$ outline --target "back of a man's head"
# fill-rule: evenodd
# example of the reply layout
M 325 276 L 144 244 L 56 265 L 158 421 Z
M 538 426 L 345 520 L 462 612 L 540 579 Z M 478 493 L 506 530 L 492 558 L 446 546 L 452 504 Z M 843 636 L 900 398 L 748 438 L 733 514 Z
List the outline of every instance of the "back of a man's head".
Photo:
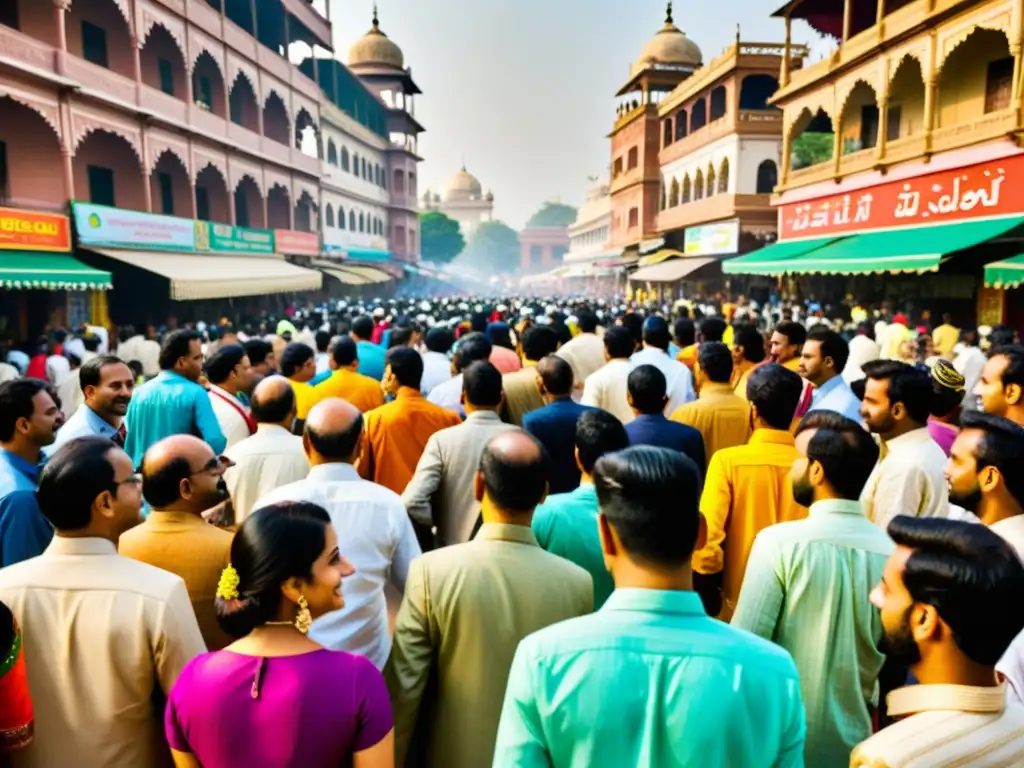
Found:
M 554 330 L 548 326 L 537 325 L 529 328 L 524 332 L 521 341 L 523 355 L 527 360 L 536 362 L 554 353 L 558 346 L 558 337 Z
M 663 373 L 655 365 L 645 364 L 637 367 L 631 371 L 627 379 L 628 394 L 633 408 L 643 415 L 652 415 L 662 413 L 666 404 L 667 382 Z
M 878 460 L 879 448 L 869 432 L 856 422 L 838 413 L 825 410 L 819 410 L 808 413 L 802 420 L 796 431 L 797 438 L 805 432 L 814 430 L 808 443 L 806 452 L 808 467 L 815 461 L 820 465 L 826 481 L 843 500 L 858 500 L 866 483 Z
M 268 356 L 273 352 L 273 346 L 265 340 L 260 338 L 246 340 L 243 345 L 250 360 L 251 365 L 255 367 L 263 364 Z
M 423 357 L 414 349 L 407 346 L 398 346 L 388 350 L 385 360 L 386 364 L 401 386 L 413 389 L 419 390 L 424 370 Z
M 327 398 L 313 407 L 307 417 L 304 430 L 304 440 L 314 452 L 328 462 L 344 462 L 357 456 L 363 431 L 364 421 L 362 414 L 353 406 L 346 401 L 335 398 Z
M 344 336 L 336 340 L 331 351 L 332 359 L 338 368 L 347 368 L 353 365 L 358 359 L 358 349 L 355 341 L 350 336 Z
M 454 358 L 460 372 L 464 372 L 466 368 L 476 362 L 488 361 L 493 351 L 493 345 L 484 333 L 474 332 L 461 338 L 456 346 Z
M 676 341 L 681 347 L 687 347 L 695 343 L 696 333 L 696 328 L 694 322 L 688 318 L 680 318 L 675 321 L 673 329 L 673 334 Z
M 700 481 L 695 465 L 680 452 L 647 446 L 635 446 L 603 457 L 596 462 L 593 473 L 600 511 L 618 538 L 627 557 L 639 566 L 658 571 L 677 571 L 687 568 L 698 538 L 699 522 L 698 504 Z
M 766 423 L 768 427 L 779 430 L 789 430 L 801 398 L 803 389 L 803 381 L 799 375 L 776 363 L 769 363 L 757 367 L 750 375 L 747 387 L 747 399 L 757 411 L 757 416 Z
M 173 370 L 179 359 L 190 355 L 190 346 L 192 341 L 202 341 L 199 333 L 193 330 L 181 329 L 170 332 L 164 339 L 159 356 L 159 365 L 161 369 L 166 371 Z
M 723 339 L 727 326 L 726 322 L 721 318 L 717 316 L 704 318 L 699 327 L 703 342 L 719 342 Z
M 36 497 L 40 512 L 57 531 L 75 531 L 87 528 L 92 521 L 92 508 L 97 497 L 106 491 L 115 492 L 115 471 L 110 459 L 111 452 L 119 451 L 108 438 L 96 436 L 91 436 L 74 439 L 66 443 L 48 460 L 41 473 Z
M 578 328 L 581 333 L 595 333 L 599 324 L 597 316 L 592 311 L 584 309 L 577 314 L 577 324 Z
M 264 379 L 255 387 L 250 400 L 251 413 L 257 423 L 274 424 L 280 424 L 294 414 L 296 407 L 296 400 L 293 387 L 288 381 L 281 377 L 272 376 Z
M 428 351 L 444 354 L 448 353 L 454 343 L 454 337 L 450 330 L 441 326 L 436 326 L 429 329 L 425 335 L 424 343 Z
M 365 341 L 370 341 L 373 334 L 374 326 L 373 319 L 367 315 L 360 315 L 353 320 L 352 325 L 352 333 L 358 340 Z
M 555 355 L 550 355 L 541 359 L 538 364 L 537 370 L 547 394 L 558 397 L 571 395 L 574 382 L 574 375 L 571 365 L 565 360 Z
M 731 352 L 726 344 L 720 341 L 704 342 L 698 347 L 698 360 L 701 370 L 709 382 L 720 384 L 726 384 L 730 382 L 733 370 L 733 360 Z
M 463 394 L 467 404 L 475 408 L 492 409 L 496 408 L 501 404 L 503 392 L 502 383 L 502 374 L 494 365 L 488 362 L 475 362 L 463 371 Z
M 287 345 L 280 355 L 279 363 L 280 373 L 284 376 L 289 378 L 293 376 L 305 366 L 307 362 L 315 357 L 313 349 L 304 343 L 296 342 L 292 342 Z
M 484 496 L 496 509 L 511 515 L 520 515 L 531 513 L 546 495 L 550 476 L 550 458 L 542 445 L 529 434 L 518 430 L 509 430 L 492 437 L 485 447 L 480 464 L 480 472 L 483 478 Z
M 667 321 L 663 317 L 657 316 L 651 316 L 646 319 L 643 326 L 642 337 L 644 344 L 664 350 L 668 349 L 671 340 Z
M 629 329 L 623 326 L 613 326 L 608 328 L 603 337 L 603 342 L 608 358 L 615 360 L 628 359 L 633 353 L 635 349 L 634 341 Z
M 221 346 L 206 362 L 205 367 L 206 374 L 210 382 L 218 385 L 226 381 L 241 363 L 246 354 L 244 347 L 239 344 Z
M 327 331 L 319 330 L 314 335 L 317 352 L 322 353 L 327 353 L 330 345 L 331 335 Z
M 609 412 L 599 409 L 592 409 L 584 412 L 577 421 L 575 446 L 582 471 L 587 474 L 592 474 L 596 462 L 603 456 L 628 448 L 630 444 L 628 435 L 621 421 Z

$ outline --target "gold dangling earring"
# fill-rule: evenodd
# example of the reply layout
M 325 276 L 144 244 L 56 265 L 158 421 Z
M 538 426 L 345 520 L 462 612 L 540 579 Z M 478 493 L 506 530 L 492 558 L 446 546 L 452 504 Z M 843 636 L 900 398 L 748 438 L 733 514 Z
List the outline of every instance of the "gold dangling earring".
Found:
M 300 595 L 297 602 L 298 608 L 294 625 L 296 629 L 304 635 L 308 633 L 312 623 L 312 617 L 308 607 L 308 603 L 304 596 Z

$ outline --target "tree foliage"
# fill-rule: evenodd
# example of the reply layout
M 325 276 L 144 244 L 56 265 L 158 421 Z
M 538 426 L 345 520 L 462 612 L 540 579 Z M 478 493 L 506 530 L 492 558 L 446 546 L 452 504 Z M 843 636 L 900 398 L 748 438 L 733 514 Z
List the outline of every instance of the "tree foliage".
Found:
M 420 232 L 421 256 L 426 260 L 442 264 L 450 262 L 464 250 L 466 243 L 458 222 L 439 211 L 432 211 L 421 214 L 420 219 Z
M 831 159 L 833 155 L 834 143 L 834 134 L 806 131 L 792 141 L 792 166 L 794 170 L 808 167 Z
M 567 227 L 575 221 L 577 216 L 577 209 L 571 206 L 560 203 L 548 202 L 531 217 L 527 224 L 528 227 Z
M 501 221 L 482 222 L 470 238 L 461 260 L 478 269 L 493 274 L 505 274 L 513 272 L 518 268 L 520 261 L 520 240 L 517 232 Z

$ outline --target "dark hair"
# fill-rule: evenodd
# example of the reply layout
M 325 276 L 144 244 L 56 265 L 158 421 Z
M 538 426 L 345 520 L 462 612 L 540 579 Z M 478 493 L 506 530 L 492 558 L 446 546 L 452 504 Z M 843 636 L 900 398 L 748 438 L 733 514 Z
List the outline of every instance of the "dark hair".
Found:
M 644 322 L 643 317 L 639 314 L 634 312 L 630 312 L 622 316 L 621 321 L 622 327 L 626 328 L 630 334 L 633 344 L 634 349 L 639 346 L 643 339 L 643 330 Z
M 596 314 L 589 310 L 583 310 L 577 313 L 577 327 L 581 333 L 592 333 L 596 332 L 599 322 Z
M 527 360 L 536 361 L 553 354 L 558 347 L 558 337 L 552 327 L 537 325 L 529 328 L 523 334 L 521 339 L 523 355 Z
M 869 433 L 857 423 L 839 413 L 825 410 L 809 411 L 796 429 L 796 434 L 812 429 L 817 431 L 808 443 L 807 454 L 808 461 L 817 461 L 822 467 L 826 480 L 843 499 L 858 500 L 865 485 L 878 460 L 879 448 Z
M 216 602 L 218 623 L 224 632 L 233 637 L 240 638 L 275 618 L 283 600 L 281 585 L 290 578 L 311 579 L 313 566 L 323 553 L 327 540 L 326 531 L 331 522 L 330 516 L 321 506 L 308 502 L 282 502 L 257 509 L 247 517 L 233 538 L 230 551 L 230 561 L 239 577 L 237 600 L 225 600 L 218 596 Z
M 636 367 L 629 373 L 627 381 L 628 392 L 632 399 L 633 405 L 641 414 L 647 415 L 660 413 L 664 412 L 667 389 L 667 381 L 662 371 L 653 365 L 645 364 Z
M 293 411 L 296 407 L 296 399 L 294 390 L 291 385 L 279 387 L 278 393 L 269 396 L 264 390 L 263 395 L 258 387 L 250 397 L 250 406 L 252 415 L 257 423 L 277 424 L 285 420 Z
M 342 368 L 350 366 L 358 359 L 358 349 L 355 341 L 350 336 L 343 336 L 334 343 L 331 352 L 332 358 L 337 365 Z
M 454 343 L 454 336 L 450 330 L 444 327 L 436 326 L 427 331 L 424 342 L 427 350 L 438 353 L 445 354 L 450 350 Z
M 727 326 L 726 322 L 720 317 L 715 316 L 704 319 L 700 324 L 699 329 L 704 342 L 709 342 L 714 341 L 719 342 L 723 339 Z
M 897 403 L 903 403 L 911 420 L 921 424 L 925 424 L 932 408 L 932 386 L 930 376 L 915 367 L 900 361 L 890 360 L 874 360 L 863 364 L 862 369 L 867 379 L 888 382 L 887 396 L 891 406 Z
M 329 428 L 323 431 L 317 431 L 306 421 L 304 429 L 305 435 L 308 439 L 310 444 L 319 454 L 328 459 L 337 460 L 343 460 L 353 455 L 359 445 L 362 438 L 364 423 L 363 415 L 359 414 L 345 429 Z
M 760 363 L 765 359 L 766 354 L 763 336 L 754 325 L 742 324 L 735 327 L 733 345 L 743 348 L 743 358 L 754 363 Z
M 769 363 L 759 366 L 751 372 L 747 386 L 747 399 L 757 410 L 757 415 L 774 429 L 785 430 L 789 429 L 800 401 L 803 389 L 803 381 L 799 375 L 776 363 Z
M 1024 505 L 1024 428 L 1012 421 L 1003 417 L 976 411 L 965 411 L 961 418 L 961 430 L 976 429 L 985 433 L 977 447 L 975 457 L 978 471 L 990 466 L 998 470 L 1010 494 L 1020 505 Z
M 423 358 L 416 350 L 406 346 L 392 347 L 386 354 L 385 361 L 401 386 L 408 387 L 418 390 L 420 389 L 424 368 Z
M 257 366 L 263 364 L 273 351 L 273 347 L 271 343 L 263 339 L 248 339 L 243 345 L 252 366 Z
M 181 329 L 170 332 L 164 339 L 159 356 L 159 365 L 162 370 L 172 370 L 180 358 L 189 356 L 191 343 L 195 341 L 202 342 L 202 337 L 197 331 L 189 329 Z
M 822 360 L 830 357 L 833 361 L 836 373 L 841 374 L 845 368 L 849 357 L 849 346 L 842 336 L 831 330 L 820 328 L 816 328 L 806 335 L 806 341 L 815 341 L 820 343 L 820 353 Z
M 700 489 L 699 473 L 693 462 L 680 452 L 647 446 L 636 446 L 599 458 L 594 467 L 594 480 L 601 512 L 616 531 L 626 552 L 635 559 L 661 568 L 678 568 L 689 562 L 697 539 L 699 525 L 698 500 Z
M 628 435 L 621 421 L 609 412 L 599 409 L 590 409 L 581 414 L 577 422 L 575 444 L 583 471 L 588 474 L 592 473 L 595 464 L 602 456 L 628 448 L 630 443 Z
M 802 346 L 804 342 L 808 339 L 808 333 L 806 329 L 802 324 L 792 321 L 782 321 L 775 326 L 774 331 L 779 334 L 785 336 L 790 345 Z
M 635 350 L 635 343 L 633 338 L 628 329 L 622 326 L 613 326 L 607 329 L 603 337 L 603 343 L 606 351 L 611 359 L 626 359 L 630 357 Z
M 1024 627 L 1024 608 L 1019 598 L 1024 591 L 1024 565 L 1008 543 L 985 525 L 932 517 L 918 518 L 900 515 L 894 518 L 887 527 L 890 538 L 898 545 L 913 550 L 904 567 L 902 580 L 913 601 L 933 606 L 952 633 L 953 640 L 962 653 L 975 663 L 986 666 L 994 666 Z
M 165 507 L 177 501 L 180 497 L 180 482 L 192 475 L 192 469 L 186 458 L 178 456 L 168 461 L 155 472 L 147 472 L 147 464 L 144 458 L 142 465 L 143 487 L 143 495 L 148 504 L 152 507 L 158 509 Z
M 212 384 L 219 384 L 227 380 L 235 369 L 246 356 L 245 348 L 239 344 L 221 346 L 206 362 L 205 369 L 207 377 Z
M 1016 384 L 1024 388 L 1024 346 L 1011 344 L 1005 344 L 993 348 L 989 356 L 991 358 L 999 356 L 1006 357 L 1007 365 L 1001 376 L 1002 383 L 1004 387 L 1009 384 Z
M 125 364 L 122 359 L 114 355 L 102 355 L 91 359 L 81 366 L 79 373 L 79 381 L 82 392 L 89 386 L 96 387 L 100 385 L 102 368 L 109 365 Z
M 647 318 L 643 325 L 642 332 L 642 341 L 645 343 L 663 350 L 667 350 L 671 341 L 668 324 L 664 317 L 656 316 L 652 316 Z
M 488 361 L 493 351 L 493 346 L 488 338 L 483 333 L 473 332 L 462 337 L 456 346 L 454 358 L 459 372 L 464 372 L 472 363 Z
M 373 334 L 375 324 L 373 318 L 367 315 L 361 315 L 352 320 L 351 333 L 360 340 L 369 341 Z
M 117 331 L 117 337 L 119 342 L 125 342 L 136 335 L 135 327 L 129 324 L 129 325 L 120 326 Z
M 727 345 L 720 341 L 705 342 L 701 343 L 698 349 L 698 361 L 701 369 L 711 382 L 720 384 L 729 383 L 732 375 L 734 365 L 732 355 Z
M 109 459 L 109 452 L 119 450 L 107 437 L 88 436 L 71 440 L 61 446 L 47 461 L 41 473 L 36 498 L 40 511 L 57 531 L 70 531 L 79 530 L 88 526 L 92 518 L 92 506 L 97 497 L 105 491 L 116 492 L 114 468 Z
M 331 335 L 326 331 L 322 330 L 318 330 L 314 335 L 317 352 L 324 353 L 328 351 L 331 339 Z
M 409 327 L 394 327 L 388 335 L 388 349 L 397 348 L 407 346 L 412 339 L 413 333 L 413 329 Z
M 41 391 L 50 392 L 47 382 L 32 378 L 22 378 L 0 383 L 0 442 L 8 442 L 14 437 L 17 421 L 22 418 L 31 419 L 35 411 L 34 398 Z
M 1014 344 L 1014 330 L 1010 327 L 1002 324 L 998 324 L 993 326 L 988 336 L 988 341 L 993 349 L 1000 347 L 1010 346 Z
M 874 327 L 873 323 L 863 321 L 857 325 L 857 333 L 860 335 L 864 335 L 874 341 L 875 339 Z
M 571 365 L 565 360 L 555 355 L 549 355 L 541 360 L 538 365 L 538 371 L 541 377 L 545 390 L 551 395 L 558 396 L 571 394 L 574 383 L 574 375 Z
M 466 401 L 470 404 L 477 407 L 497 407 L 500 403 L 503 392 L 502 375 L 494 365 L 485 361 L 473 362 L 469 367 L 463 370 L 463 391 Z
M 850 383 L 851 390 L 858 400 L 863 401 L 866 387 L 866 378 L 860 378 Z
M 278 362 L 281 374 L 287 377 L 291 377 L 305 365 L 309 360 L 314 358 L 315 354 L 312 348 L 303 343 L 297 342 L 292 342 L 287 344 L 281 354 Z
M 134 379 L 136 380 L 144 374 L 142 363 L 137 360 L 133 359 L 126 362 L 133 374 Z
M 480 462 L 480 468 L 488 496 L 500 509 L 510 512 L 530 512 L 541 502 L 547 489 L 551 472 L 551 460 L 543 445 L 528 433 L 520 432 L 522 439 L 529 440 L 537 449 L 526 456 L 514 458 L 494 449 L 494 441 L 504 439 L 502 433 L 492 437 L 485 447 Z
M 509 324 L 502 322 L 493 322 L 486 326 L 485 333 L 487 337 L 491 342 L 493 347 L 501 347 L 514 350 L 514 346 L 511 339 Z
M 687 318 L 679 318 L 674 325 L 673 334 L 676 341 L 681 347 L 691 346 L 695 343 L 696 331 L 696 327 L 693 321 Z

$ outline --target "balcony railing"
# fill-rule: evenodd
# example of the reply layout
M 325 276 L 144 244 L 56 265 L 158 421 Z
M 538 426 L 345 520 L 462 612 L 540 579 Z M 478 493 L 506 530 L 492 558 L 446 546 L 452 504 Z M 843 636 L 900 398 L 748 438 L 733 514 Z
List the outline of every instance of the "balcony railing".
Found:
M 136 83 L 134 79 L 119 74 L 109 69 L 99 66 L 73 55 L 67 55 L 62 61 L 58 74 L 76 81 L 89 90 L 100 93 L 121 103 L 131 105 L 136 103 Z
M 0 25 L 0 57 L 21 62 L 37 70 L 56 75 L 57 69 L 56 51 L 53 47 L 10 27 Z
M 685 227 L 732 217 L 740 212 L 755 210 L 771 211 L 770 194 L 742 194 L 722 193 L 685 203 L 660 211 L 657 215 L 655 225 L 657 231 L 663 233 Z

